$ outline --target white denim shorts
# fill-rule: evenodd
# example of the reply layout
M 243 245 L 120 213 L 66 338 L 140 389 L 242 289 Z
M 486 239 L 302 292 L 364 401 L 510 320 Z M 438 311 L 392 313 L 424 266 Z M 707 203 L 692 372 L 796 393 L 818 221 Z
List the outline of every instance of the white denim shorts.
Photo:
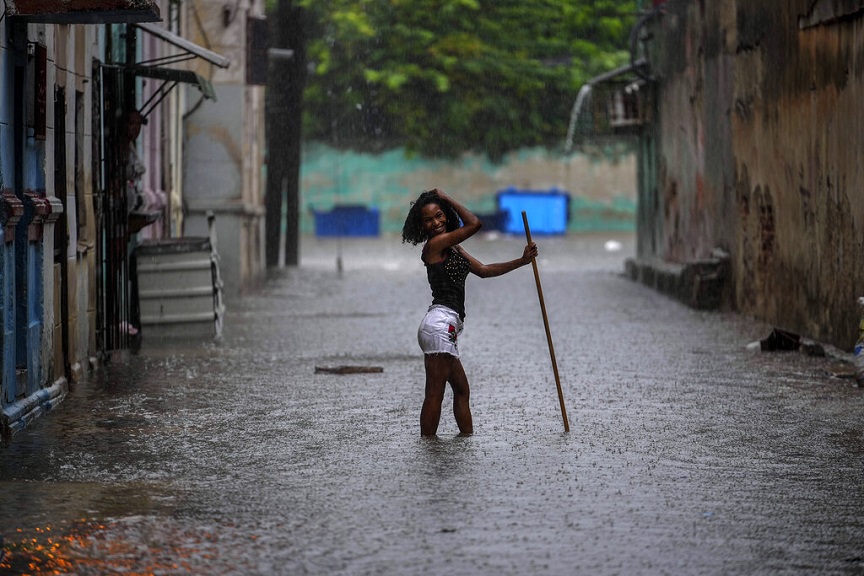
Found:
M 418 328 L 418 342 L 424 354 L 446 353 L 458 358 L 459 354 L 457 344 L 457 339 L 463 328 L 463 324 L 457 312 L 445 306 L 439 305 L 431 305 Z

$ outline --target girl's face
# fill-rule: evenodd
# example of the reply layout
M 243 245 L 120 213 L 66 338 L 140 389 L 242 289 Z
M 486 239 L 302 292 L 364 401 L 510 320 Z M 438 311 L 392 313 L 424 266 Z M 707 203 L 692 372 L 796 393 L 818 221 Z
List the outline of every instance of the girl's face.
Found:
M 432 202 L 422 207 L 421 212 L 421 218 L 422 226 L 424 230 L 430 238 L 446 232 L 447 226 L 447 217 L 443 211 L 437 203 Z

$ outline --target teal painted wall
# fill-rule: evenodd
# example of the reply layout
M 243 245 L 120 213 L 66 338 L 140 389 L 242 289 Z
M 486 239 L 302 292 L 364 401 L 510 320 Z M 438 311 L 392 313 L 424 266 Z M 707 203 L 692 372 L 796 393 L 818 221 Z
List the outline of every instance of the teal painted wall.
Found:
M 497 192 L 511 186 L 524 190 L 548 190 L 556 187 L 571 194 L 569 232 L 618 231 L 635 231 L 637 189 L 635 153 L 631 147 L 599 148 L 590 154 L 561 155 L 541 149 L 530 149 L 511 154 L 499 165 L 478 156 L 467 155 L 455 162 L 408 156 L 400 149 L 377 155 L 335 150 L 324 146 L 306 144 L 301 167 L 301 233 L 315 234 L 314 211 L 327 211 L 338 205 L 360 204 L 377 208 L 381 214 L 380 227 L 383 234 L 399 234 L 411 201 L 424 189 L 439 187 L 463 202 L 470 209 L 479 213 L 495 212 Z

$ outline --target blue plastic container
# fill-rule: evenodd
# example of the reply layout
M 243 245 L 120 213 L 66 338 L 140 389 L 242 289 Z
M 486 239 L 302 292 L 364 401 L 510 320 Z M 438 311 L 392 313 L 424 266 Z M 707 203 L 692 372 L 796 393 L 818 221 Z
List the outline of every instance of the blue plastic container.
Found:
M 380 217 L 378 208 L 370 208 L 360 205 L 346 205 L 335 207 L 328 212 L 313 211 L 315 225 L 316 237 L 338 237 L 342 236 L 359 237 L 370 237 L 378 236 L 380 232 Z
M 499 210 L 509 212 L 508 217 L 502 229 L 507 233 L 524 234 L 524 228 L 521 212 L 526 212 L 532 235 L 545 235 L 566 234 L 569 220 L 569 211 L 570 197 L 569 193 L 555 189 L 543 191 L 519 190 L 511 187 L 498 192 L 497 197 Z

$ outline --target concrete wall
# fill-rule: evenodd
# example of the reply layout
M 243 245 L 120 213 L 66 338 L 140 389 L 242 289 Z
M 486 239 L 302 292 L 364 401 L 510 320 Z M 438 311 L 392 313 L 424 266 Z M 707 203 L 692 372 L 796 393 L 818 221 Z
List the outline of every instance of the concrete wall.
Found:
M 834 2 L 823 0 L 773 0 L 762 2 L 673 0 L 666 3 L 666 13 L 655 22 L 656 43 L 650 58 L 657 82 L 656 163 L 660 227 L 650 221 L 639 224 L 661 230 L 662 241 L 649 252 L 672 263 L 707 257 L 713 248 L 722 247 L 731 254 L 733 285 L 730 302 L 739 310 L 786 329 L 849 349 L 857 336 L 856 298 L 864 293 L 864 194 L 864 171 L 860 158 L 864 137 L 864 1 Z
M 377 155 L 338 151 L 320 145 L 308 144 L 304 146 L 301 170 L 301 232 L 314 234 L 314 220 L 312 210 L 325 211 L 337 204 L 360 204 L 379 208 L 382 233 L 400 233 L 409 205 L 421 191 L 434 187 L 442 188 L 461 200 L 471 209 L 480 212 L 494 212 L 496 208 L 496 192 L 511 186 L 520 189 L 547 190 L 556 187 L 571 194 L 570 231 L 634 230 L 635 226 L 636 192 L 636 159 L 634 146 L 599 148 L 590 153 L 563 155 L 538 149 L 524 150 L 508 155 L 501 164 L 493 164 L 480 157 L 469 155 L 455 162 L 430 160 L 418 157 L 407 157 L 401 149 Z
M 259 149 L 254 153 L 249 143 L 247 130 L 258 108 L 250 105 L 250 100 L 257 100 L 258 94 L 248 94 L 261 89 L 232 85 L 215 85 L 218 101 L 207 102 L 204 107 L 186 120 L 186 168 L 183 187 L 186 212 L 183 236 L 207 236 L 207 212 L 214 212 L 218 251 L 226 296 L 235 297 L 254 287 L 263 273 L 263 201 L 260 182 L 260 167 L 263 162 Z M 263 124 L 255 124 L 262 133 Z
M 228 69 L 220 69 L 200 60 L 196 62 L 197 72 L 212 81 L 217 97 L 216 101 L 205 101 L 187 116 L 184 141 L 186 166 L 182 185 L 186 214 L 182 231 L 184 236 L 207 236 L 207 212 L 214 211 L 217 241 L 226 298 L 236 297 L 258 285 L 264 275 L 264 186 L 262 168 L 264 161 L 264 87 L 246 85 L 246 24 L 248 18 L 263 15 L 263 2 L 242 0 L 229 6 L 221 2 L 203 1 L 189 4 L 186 38 L 231 59 Z M 187 101 L 192 103 L 196 97 L 187 91 Z

